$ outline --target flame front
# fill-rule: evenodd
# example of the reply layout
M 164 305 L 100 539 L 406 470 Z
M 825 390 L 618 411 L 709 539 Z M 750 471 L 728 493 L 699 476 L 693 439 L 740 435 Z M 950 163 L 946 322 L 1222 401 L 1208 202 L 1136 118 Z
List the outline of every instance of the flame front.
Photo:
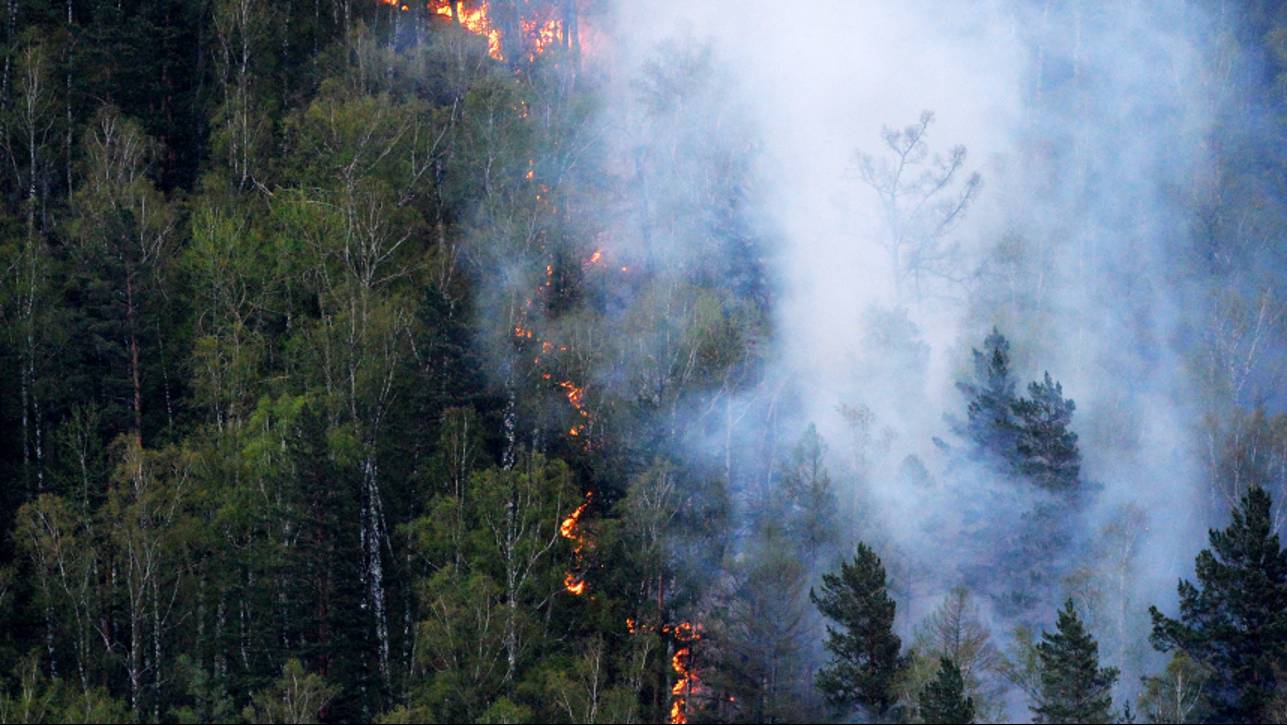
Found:
M 486 0 L 427 0 L 426 8 L 434 15 L 457 21 L 460 26 L 472 33 L 486 39 L 489 56 L 498 61 L 504 60 L 501 29 L 494 24 L 490 14 L 490 3 Z M 562 21 L 555 17 L 550 17 L 553 11 L 551 6 L 536 11 L 541 17 L 531 17 L 520 19 L 518 28 L 521 32 L 528 59 L 533 61 L 549 47 L 564 42 L 566 38 Z M 407 12 L 411 7 L 403 0 L 377 0 L 383 4 Z
M 590 504 L 593 494 L 592 490 L 585 493 L 585 500 L 560 523 L 560 535 L 564 538 L 574 542 L 573 556 L 575 568 L 579 569 L 582 564 L 582 554 L 587 544 L 584 533 L 580 529 L 580 520 Z M 587 585 L 583 575 L 570 571 L 565 576 L 563 584 L 566 591 L 575 596 L 580 596 L 585 593 Z
M 585 420 L 571 427 L 568 432 L 570 436 L 577 437 L 586 429 L 591 416 L 584 406 L 584 388 L 576 385 L 571 380 L 565 380 L 557 383 L 565 392 L 565 396 L 571 406 Z
M 455 17 L 459 11 L 458 21 L 461 26 L 475 34 L 485 37 L 488 43 L 488 53 L 494 60 L 503 60 L 500 31 L 493 26 L 488 13 L 489 5 L 487 1 L 466 3 L 462 0 L 430 0 L 429 9 L 438 15 L 450 18 Z
M 693 664 L 692 643 L 701 639 L 700 626 L 687 622 L 683 622 L 673 628 L 672 635 L 678 646 L 670 662 L 676 678 L 671 690 L 673 700 L 670 712 L 670 722 L 674 724 L 688 723 L 689 699 L 701 690 L 702 685 Z

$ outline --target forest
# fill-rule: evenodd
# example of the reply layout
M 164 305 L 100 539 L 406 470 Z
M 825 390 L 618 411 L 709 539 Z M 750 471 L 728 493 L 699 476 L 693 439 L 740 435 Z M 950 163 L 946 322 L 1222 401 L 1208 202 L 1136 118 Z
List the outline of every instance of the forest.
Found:
M 986 0 L 982 2 L 773 0 L 5 0 L 0 58 L 0 723 L 116 723 L 1287 722 L 1287 168 L 1287 7 L 1273 0 Z

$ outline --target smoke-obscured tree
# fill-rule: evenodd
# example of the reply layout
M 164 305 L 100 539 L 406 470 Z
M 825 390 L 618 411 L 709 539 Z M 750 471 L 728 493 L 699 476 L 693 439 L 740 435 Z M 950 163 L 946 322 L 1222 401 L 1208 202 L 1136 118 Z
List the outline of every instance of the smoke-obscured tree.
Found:
M 830 705 L 838 709 L 862 708 L 875 717 L 883 717 L 894 704 L 896 679 L 904 663 L 900 654 L 901 640 L 893 631 L 896 604 L 888 593 L 884 566 L 873 550 L 864 543 L 859 543 L 854 558 L 842 563 L 838 572 L 824 574 L 820 588 L 810 591 L 810 599 L 828 620 L 826 648 L 832 659 L 817 674 L 816 683 Z
M 1016 383 L 1010 367 L 1010 343 L 995 327 L 984 341 L 983 350 L 972 349 L 973 379 L 957 382 L 956 387 L 967 399 L 966 422 L 956 424 L 957 432 L 969 440 L 974 450 L 999 465 L 1008 465 L 1014 461 L 1018 437 L 1018 422 L 1015 415 Z
M 794 542 L 780 530 L 762 530 L 755 533 L 755 542 L 745 556 L 745 565 L 733 567 L 727 610 L 721 614 L 717 637 L 720 648 L 714 670 L 718 673 L 709 683 L 735 698 L 731 706 L 748 722 L 787 722 L 797 720 L 811 713 L 810 683 L 802 655 L 809 636 L 806 595 L 808 579 L 807 564 L 796 553 Z
M 1250 412 L 1239 410 L 1226 417 L 1211 415 L 1204 426 L 1204 432 L 1212 513 L 1218 515 L 1239 505 L 1239 501 L 1251 487 L 1258 486 L 1270 495 L 1274 505 L 1270 513 L 1272 530 L 1279 531 L 1287 520 L 1287 415 L 1269 415 L 1261 406 Z
M 1143 678 L 1143 687 L 1138 698 L 1139 711 L 1146 721 L 1152 723 L 1192 723 L 1203 722 L 1208 715 L 1205 687 L 1208 675 L 1204 668 L 1193 660 L 1181 650 L 1177 650 L 1172 655 L 1163 672 Z
M 936 154 L 931 157 L 927 142 L 928 131 L 935 118 L 931 111 L 923 111 L 917 122 L 900 130 L 887 127 L 882 130 L 882 138 L 888 150 L 886 157 L 879 158 L 863 152 L 855 152 L 853 165 L 858 178 L 874 191 L 880 203 L 885 232 L 882 244 L 888 254 L 891 272 L 901 300 L 910 292 L 919 297 L 927 280 L 962 281 L 956 264 L 959 248 L 948 240 L 950 233 L 961 221 L 981 186 L 982 178 L 976 171 L 963 179 L 966 154 L 965 146 L 954 146 L 946 157 Z
M 1061 493 L 1074 492 L 1079 481 L 1081 456 L 1077 444 L 1077 434 L 1069 430 L 1075 405 L 1072 400 L 1063 398 L 1061 384 L 1053 381 L 1047 371 L 1042 381 L 1029 383 L 1028 396 L 1015 401 L 1012 406 L 1018 425 L 1018 435 L 1015 448 L 1017 470 L 1034 484 L 1046 490 Z
M 970 491 L 961 503 L 965 522 L 976 535 L 970 540 L 979 552 L 967 558 L 966 584 L 992 597 L 1002 613 L 1025 616 L 1030 624 L 1038 604 L 1053 593 L 1066 571 L 1066 553 L 1076 533 L 1076 516 L 1081 505 L 1080 456 L 1076 434 L 1069 430 L 1075 403 L 1062 397 L 1062 387 L 1048 376 L 1027 386 L 1029 397 L 1017 397 L 1009 342 L 995 327 L 985 340 L 983 350 L 972 349 L 973 377 L 956 385 L 966 399 L 966 421 L 949 421 L 967 444 L 967 456 L 957 456 L 949 472 L 963 491 Z M 999 479 L 1004 486 L 979 486 L 979 478 Z
M 926 379 L 930 358 L 930 348 L 921 329 L 911 317 L 907 308 L 901 306 L 889 307 L 873 305 L 862 312 L 861 354 L 855 362 L 854 377 L 871 381 L 885 390 L 888 399 L 898 401 L 898 405 L 915 408 L 924 404 Z
M 1178 586 L 1180 609 L 1178 620 L 1165 615 L 1155 607 L 1149 608 L 1153 621 L 1152 642 L 1160 651 L 1181 650 L 1210 673 L 1205 688 L 1213 719 L 1229 722 L 1260 722 L 1267 718 L 1279 684 L 1279 674 L 1287 665 L 1287 557 L 1271 524 L 1272 501 L 1268 493 L 1254 486 L 1245 493 L 1225 529 L 1209 531 L 1210 548 L 1200 551 L 1195 561 L 1196 584 L 1182 579 Z
M 977 606 L 973 603 L 969 591 L 958 586 L 948 593 L 941 604 L 916 627 L 909 649 L 908 664 L 900 685 L 906 699 L 911 702 L 938 674 L 942 660 L 950 660 L 961 676 L 965 693 L 971 699 L 974 713 L 982 719 L 993 719 L 1001 715 L 1004 691 L 998 680 L 1003 670 L 1003 658 L 992 643 L 991 633 L 981 619 Z
M 973 699 L 966 694 L 965 687 L 960 669 L 949 659 L 945 657 L 940 659 L 940 665 L 936 675 L 921 691 L 918 697 L 919 716 L 924 723 L 944 723 L 965 724 L 974 723 L 975 711 Z
M 819 556 L 830 550 L 838 540 L 838 522 L 837 501 L 830 475 L 825 465 L 826 445 L 814 425 L 809 425 L 792 452 L 788 468 L 780 484 L 786 499 L 785 527 L 792 540 L 798 544 L 805 561 L 818 562 Z
M 1120 673 L 1113 667 L 1101 668 L 1098 653 L 1098 644 L 1086 629 L 1070 598 L 1059 613 L 1055 633 L 1044 632 L 1035 649 L 1038 660 L 1038 684 L 1035 702 L 1030 706 L 1038 723 L 1104 723 L 1113 719 L 1111 691 Z

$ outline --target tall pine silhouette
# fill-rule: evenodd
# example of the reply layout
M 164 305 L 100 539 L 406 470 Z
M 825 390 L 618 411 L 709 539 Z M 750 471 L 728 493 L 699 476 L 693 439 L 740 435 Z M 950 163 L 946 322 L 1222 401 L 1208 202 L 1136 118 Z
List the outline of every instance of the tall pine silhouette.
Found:
M 1039 681 L 1037 702 L 1031 708 L 1038 723 L 1103 723 L 1111 720 L 1111 689 L 1118 679 L 1117 668 L 1100 668 L 1098 656 L 1098 644 L 1086 630 L 1070 598 L 1059 613 L 1055 633 L 1043 633 L 1042 640 L 1036 647 L 1039 663 Z
M 1176 620 L 1162 614 L 1156 607 L 1149 608 L 1153 621 L 1152 642 L 1159 650 L 1181 649 L 1210 672 L 1206 688 L 1214 720 L 1225 722 L 1262 722 L 1269 718 L 1280 672 L 1287 668 L 1287 557 L 1272 526 L 1270 494 L 1253 486 L 1242 498 L 1227 529 L 1209 531 L 1210 547 L 1196 556 L 1196 585 L 1184 579 L 1179 582 L 1180 616 Z
M 853 561 L 842 563 L 840 571 L 823 575 L 821 591 L 810 591 L 810 599 L 835 626 L 828 625 L 826 647 L 833 659 L 817 674 L 817 685 L 832 706 L 838 708 L 862 707 L 875 717 L 883 715 L 895 703 L 894 683 L 902 664 L 900 639 L 893 631 L 896 604 L 886 591 L 886 573 L 880 558 L 865 544 L 859 543 Z

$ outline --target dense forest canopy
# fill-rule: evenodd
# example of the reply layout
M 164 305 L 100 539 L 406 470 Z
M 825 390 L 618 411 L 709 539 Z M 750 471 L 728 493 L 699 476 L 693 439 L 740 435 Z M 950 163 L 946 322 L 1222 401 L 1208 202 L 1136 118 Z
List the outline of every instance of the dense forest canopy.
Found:
M 1287 9 L 1272 1 L 902 3 L 632 0 L 7 0 L 0 16 L 0 722 L 118 722 L 1287 722 L 1287 396 Z

